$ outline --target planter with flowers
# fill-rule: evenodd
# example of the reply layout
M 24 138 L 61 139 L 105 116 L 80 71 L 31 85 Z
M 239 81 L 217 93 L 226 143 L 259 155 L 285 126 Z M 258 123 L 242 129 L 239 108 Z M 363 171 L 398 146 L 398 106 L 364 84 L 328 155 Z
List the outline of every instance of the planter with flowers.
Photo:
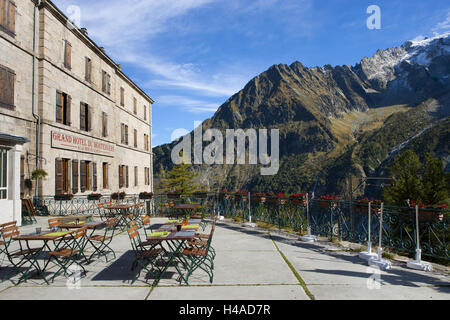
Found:
M 230 195 L 231 192 L 227 190 L 220 190 L 219 193 L 219 200 L 229 199 Z
M 180 190 L 174 190 L 172 191 L 171 191 L 167 193 L 167 197 L 170 199 L 179 199 L 181 197 L 182 191 Z
M 432 222 L 443 221 L 444 219 L 444 210 L 447 210 L 448 206 L 444 204 L 445 205 L 427 205 L 420 203 L 422 202 L 416 202 L 412 201 L 411 200 L 410 205 L 413 208 L 415 208 L 416 204 L 419 208 L 419 215 L 418 217 L 419 221 L 426 222 Z M 415 219 L 415 212 L 413 209 L 413 218 Z
M 102 194 L 96 193 L 92 193 L 88 195 L 87 198 L 88 200 L 92 201 L 99 200 L 102 196 Z
M 59 194 L 54 196 L 54 200 L 59 201 L 71 201 L 73 198 L 73 194 Z
M 330 207 L 334 209 L 337 207 L 339 199 L 339 197 L 334 195 L 330 195 L 332 196 L 320 196 L 320 198 L 318 201 L 318 207 L 322 209 L 326 209 L 330 208 Z
M 144 200 L 149 200 L 153 198 L 153 193 L 151 192 L 141 192 L 139 195 L 139 199 Z
M 121 200 L 125 199 L 126 195 L 126 192 L 122 191 L 124 192 L 118 192 L 111 194 L 111 199 L 114 200 Z
M 297 193 L 290 195 L 289 198 L 291 204 L 299 206 L 298 205 L 306 206 L 307 204 L 306 193 Z
M 355 212 L 368 214 L 368 210 L 369 202 L 371 202 L 371 213 L 373 214 L 378 212 L 378 210 L 381 206 L 382 201 L 381 200 L 369 199 L 367 197 L 359 200 L 358 199 L 354 205 Z
M 195 191 L 193 194 L 194 198 L 202 199 L 206 199 L 208 196 L 208 192 L 204 190 L 200 190 L 202 191 Z
M 266 201 L 266 194 L 264 193 L 254 193 L 251 197 L 252 204 L 253 203 L 265 203 Z
M 246 201 L 248 196 L 248 192 L 244 190 L 241 190 L 237 192 L 234 195 L 234 200 L 237 201 L 242 201 L 240 200 Z

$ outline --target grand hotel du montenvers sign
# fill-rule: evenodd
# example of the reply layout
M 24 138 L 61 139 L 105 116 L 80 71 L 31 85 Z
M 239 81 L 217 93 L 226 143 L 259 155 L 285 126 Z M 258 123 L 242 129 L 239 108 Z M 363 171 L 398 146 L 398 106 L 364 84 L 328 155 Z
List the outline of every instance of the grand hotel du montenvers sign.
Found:
M 94 138 L 82 136 L 72 133 L 64 133 L 53 131 L 51 133 L 51 143 L 53 148 L 56 148 L 74 151 L 94 154 L 106 156 L 110 157 L 114 157 L 114 145 Z

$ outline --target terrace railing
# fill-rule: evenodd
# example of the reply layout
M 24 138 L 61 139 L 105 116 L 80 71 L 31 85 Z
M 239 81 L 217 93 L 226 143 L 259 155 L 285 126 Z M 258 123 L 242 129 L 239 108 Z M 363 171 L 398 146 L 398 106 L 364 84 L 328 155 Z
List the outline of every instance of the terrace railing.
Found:
M 152 216 L 166 216 L 179 203 L 200 203 L 209 214 L 214 210 L 220 215 L 242 221 L 248 221 L 251 214 L 251 222 L 258 222 L 292 230 L 304 234 L 308 228 L 306 201 L 295 201 L 289 198 L 282 198 L 275 196 L 259 196 L 240 194 L 208 193 L 207 195 L 191 194 L 156 194 L 150 199 L 140 199 L 139 195 L 128 195 L 123 199 L 112 199 L 110 195 L 103 195 L 100 199 L 94 200 L 79 196 L 69 200 L 57 200 L 53 197 L 43 197 L 34 199 L 35 206 L 39 214 L 62 216 L 71 215 L 98 215 L 98 203 L 111 201 L 125 203 L 131 203 L 146 202 L 145 213 Z M 338 240 L 366 244 L 368 240 L 368 204 L 338 200 L 309 199 L 308 203 L 309 207 L 309 224 L 312 234 L 319 236 L 327 237 L 331 240 Z M 416 236 L 415 209 L 407 207 L 384 206 L 382 229 L 382 246 L 399 253 L 404 253 L 414 256 L 416 245 Z M 449 227 L 450 217 L 450 210 L 426 209 L 421 209 L 419 219 L 419 237 L 422 255 L 450 261 L 450 231 Z M 371 227 L 372 243 L 378 243 L 380 231 L 379 216 L 377 212 L 379 205 L 371 204 Z

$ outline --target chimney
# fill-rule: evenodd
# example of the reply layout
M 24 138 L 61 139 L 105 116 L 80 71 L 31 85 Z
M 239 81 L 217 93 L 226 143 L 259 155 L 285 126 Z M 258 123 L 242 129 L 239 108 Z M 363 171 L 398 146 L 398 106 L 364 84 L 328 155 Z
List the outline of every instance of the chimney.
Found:
M 80 29 L 83 34 L 87 36 L 88 36 L 88 33 L 87 28 L 82 28 Z

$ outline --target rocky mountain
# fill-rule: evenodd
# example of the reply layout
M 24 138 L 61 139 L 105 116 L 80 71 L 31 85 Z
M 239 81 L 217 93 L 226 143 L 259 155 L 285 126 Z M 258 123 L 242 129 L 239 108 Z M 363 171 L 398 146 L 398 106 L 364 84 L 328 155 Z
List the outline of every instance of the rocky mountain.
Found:
M 362 177 L 388 174 L 389 162 L 399 153 L 427 137 L 435 142 L 432 147 L 426 145 L 426 149 L 442 157 L 448 169 L 449 160 L 448 143 L 448 119 L 450 112 L 450 33 L 418 41 L 408 41 L 400 47 L 377 51 L 374 56 L 365 58 L 355 66 L 330 66 L 307 68 L 297 61 L 290 65 L 275 65 L 253 79 L 239 92 L 228 99 L 217 111 L 213 117 L 203 122 L 203 129 L 215 128 L 220 130 L 233 129 L 263 128 L 280 130 L 280 170 L 276 176 L 260 176 L 258 165 L 199 165 L 194 168 L 200 172 L 199 178 L 201 185 L 208 183 L 210 190 L 243 188 L 254 191 L 276 191 L 292 192 L 315 189 L 323 193 L 344 193 L 349 189 L 350 179 L 355 186 Z M 154 172 L 156 177 L 173 166 L 170 159 L 171 150 L 177 142 L 154 148 Z

